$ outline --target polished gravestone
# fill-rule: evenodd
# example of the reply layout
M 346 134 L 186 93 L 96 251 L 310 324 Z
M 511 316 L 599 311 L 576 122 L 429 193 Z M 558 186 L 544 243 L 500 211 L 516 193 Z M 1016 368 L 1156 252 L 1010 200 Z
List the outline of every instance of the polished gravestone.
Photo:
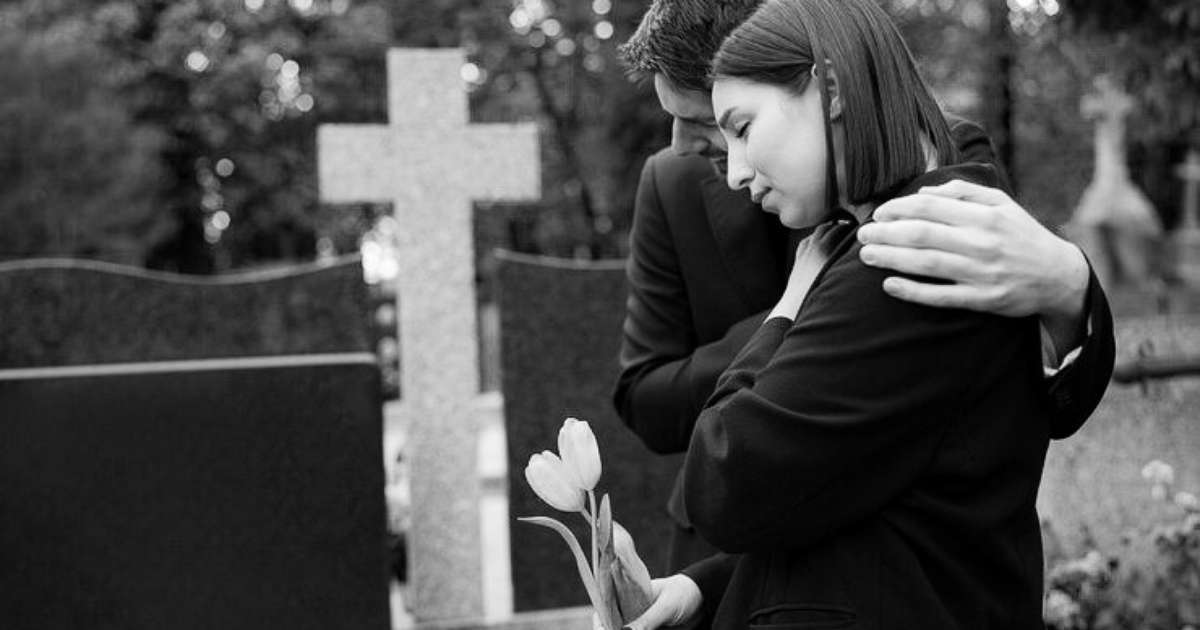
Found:
M 501 253 L 499 273 L 502 376 L 507 440 L 509 505 L 511 516 L 553 515 L 575 529 L 581 543 L 588 541 L 582 517 L 558 513 L 536 497 L 524 480 L 524 469 L 531 454 L 547 449 L 555 450 L 558 430 L 567 415 L 590 421 L 601 449 L 603 470 L 599 489 L 612 495 L 614 518 L 630 530 L 645 561 L 656 575 L 666 564 L 667 541 L 670 528 L 665 505 L 680 458 L 654 455 L 623 425 L 613 409 L 611 395 L 618 368 L 617 360 L 626 291 L 622 262 L 577 262 Z M 511 522 L 511 558 L 515 610 L 519 612 L 587 604 L 587 598 L 566 545 L 551 531 L 523 523 Z
M 236 279 L 198 280 L 69 261 L 0 264 L 0 494 L 0 626 L 7 630 L 43 628 L 345 628 L 382 630 L 389 627 L 381 454 L 379 376 L 369 349 L 367 302 L 358 261 L 297 273 L 270 273 Z

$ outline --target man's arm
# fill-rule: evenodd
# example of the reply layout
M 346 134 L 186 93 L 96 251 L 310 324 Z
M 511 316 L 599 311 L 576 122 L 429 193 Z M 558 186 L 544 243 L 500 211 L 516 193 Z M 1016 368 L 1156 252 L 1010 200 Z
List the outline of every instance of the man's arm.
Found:
M 1084 334 L 1086 338 L 1078 348 L 1079 354 L 1047 381 L 1048 393 L 1055 411 L 1050 428 L 1050 436 L 1055 439 L 1062 439 L 1075 433 L 1086 421 L 1098 405 L 1111 378 L 1115 359 L 1115 343 L 1112 314 L 1105 295 L 1096 276 L 1089 270 L 1084 310 L 1086 317 Z
M 699 346 L 683 275 L 668 219 L 664 211 L 656 175 L 656 156 L 646 161 L 639 184 L 631 233 L 631 250 L 627 265 L 629 291 L 620 355 L 620 372 L 614 394 L 614 404 L 621 418 L 651 450 L 660 453 L 676 453 L 686 451 L 696 417 L 715 385 L 717 378 L 761 323 L 766 313 L 755 315 L 733 325 L 723 338 Z
M 1113 364 L 1114 343 L 1111 332 L 1111 318 L 1103 292 L 1079 248 L 1046 229 L 1002 191 L 961 181 L 954 181 L 882 204 L 874 213 L 875 222 L 860 229 L 859 239 L 865 244 L 859 253 L 865 263 L 894 271 L 948 280 L 951 284 L 936 284 L 889 276 L 883 284 L 886 293 L 903 300 L 942 308 L 961 308 L 1015 317 L 1037 314 L 1053 342 L 1057 357 L 1067 356 L 1074 348 L 1082 349 L 1077 359 L 1046 382 L 1056 408 L 1050 434 L 1058 439 L 1070 435 L 1082 425 L 1103 396 Z

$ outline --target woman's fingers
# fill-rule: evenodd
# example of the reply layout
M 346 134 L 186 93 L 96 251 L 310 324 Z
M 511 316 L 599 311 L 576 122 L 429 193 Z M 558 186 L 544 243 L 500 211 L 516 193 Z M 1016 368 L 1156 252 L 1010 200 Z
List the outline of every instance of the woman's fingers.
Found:
M 664 627 L 688 627 L 689 622 L 693 622 L 702 601 L 702 595 L 697 585 L 689 578 L 680 573 L 666 578 L 652 580 L 652 589 L 656 595 L 653 604 L 640 617 L 624 626 L 631 630 L 653 630 Z

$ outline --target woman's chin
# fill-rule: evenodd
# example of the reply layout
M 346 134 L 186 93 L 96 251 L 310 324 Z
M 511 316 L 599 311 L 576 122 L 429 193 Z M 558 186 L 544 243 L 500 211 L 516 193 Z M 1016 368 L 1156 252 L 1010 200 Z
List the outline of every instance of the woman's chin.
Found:
M 778 218 L 782 225 L 790 229 L 797 230 L 814 227 L 818 225 L 822 222 L 820 217 L 805 215 L 800 215 L 780 214 Z

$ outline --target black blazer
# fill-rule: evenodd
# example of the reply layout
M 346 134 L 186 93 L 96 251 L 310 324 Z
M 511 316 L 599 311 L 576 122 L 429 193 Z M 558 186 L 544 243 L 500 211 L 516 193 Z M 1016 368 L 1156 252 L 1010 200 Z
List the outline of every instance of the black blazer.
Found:
M 891 272 L 865 266 L 858 257 L 859 244 L 850 227 L 812 288 L 795 322 L 778 317 L 764 323 L 733 362 L 699 416 L 683 468 L 682 486 L 687 515 L 701 535 L 724 551 L 742 553 L 716 615 L 713 628 L 883 628 L 1041 629 L 1042 555 L 1035 502 L 1054 409 L 1043 381 L 1037 320 L 921 306 L 887 297 L 880 285 Z M 960 178 L 994 186 L 1000 183 L 990 166 L 969 165 L 942 169 L 917 178 L 907 190 Z

